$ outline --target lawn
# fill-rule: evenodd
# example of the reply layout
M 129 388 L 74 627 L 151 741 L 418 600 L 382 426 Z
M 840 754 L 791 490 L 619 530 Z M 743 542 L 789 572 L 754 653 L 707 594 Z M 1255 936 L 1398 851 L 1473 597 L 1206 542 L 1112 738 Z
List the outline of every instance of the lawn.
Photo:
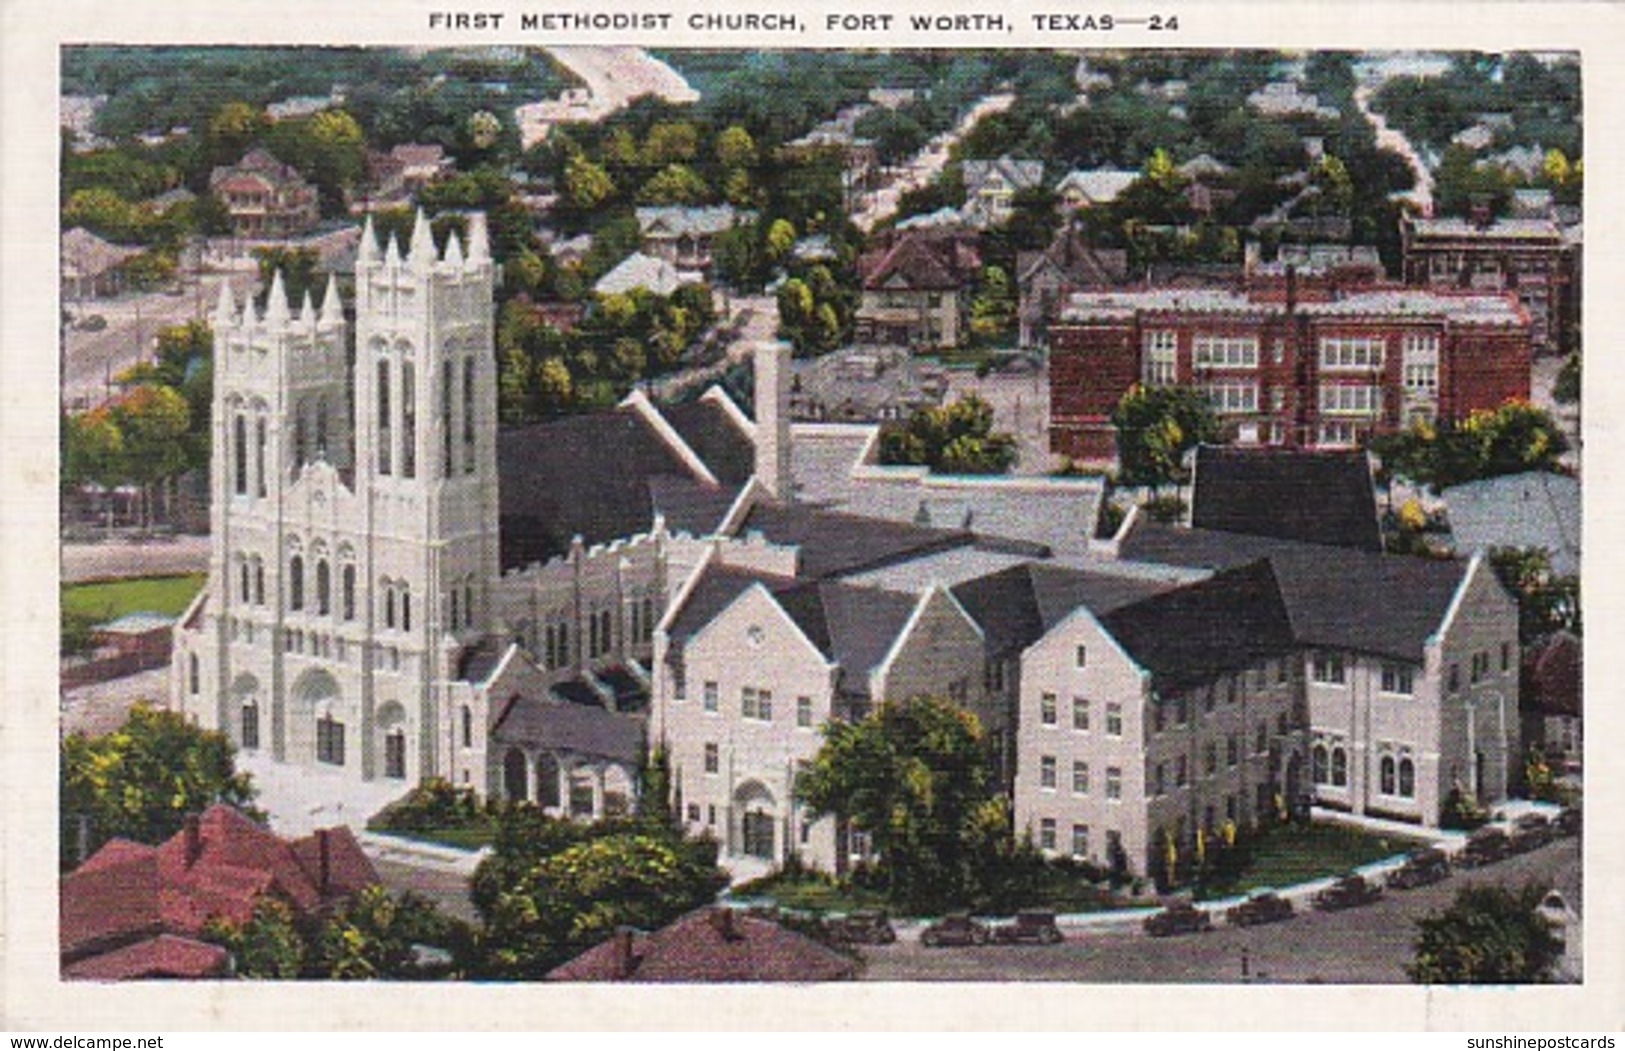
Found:
M 819 874 L 775 874 L 735 887 L 729 896 L 741 900 L 770 899 L 780 907 L 811 912 L 850 912 L 856 909 L 886 907 L 886 898 L 883 893 L 849 884 L 839 884 Z
M 195 573 L 175 576 L 145 577 L 67 585 L 62 588 L 61 601 L 63 615 L 78 615 L 93 618 L 99 623 L 136 611 L 150 611 L 173 616 L 181 614 L 205 583 L 205 574 Z
M 372 828 L 380 834 L 465 850 L 477 850 L 491 845 L 495 836 L 495 824 L 485 825 L 470 825 L 409 831 L 385 828 Z
M 1423 843 L 1403 836 L 1380 836 L 1336 824 L 1317 823 L 1306 825 L 1275 826 L 1255 844 L 1249 864 L 1233 880 L 1213 882 L 1197 890 L 1196 897 L 1205 899 L 1225 897 L 1264 887 L 1282 888 L 1316 879 L 1339 875 L 1351 869 L 1411 850 Z

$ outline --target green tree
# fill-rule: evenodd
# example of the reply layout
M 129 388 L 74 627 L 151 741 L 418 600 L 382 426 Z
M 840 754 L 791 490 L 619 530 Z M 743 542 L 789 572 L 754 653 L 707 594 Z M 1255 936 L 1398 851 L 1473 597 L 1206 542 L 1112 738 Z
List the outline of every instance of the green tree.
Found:
M 686 121 L 662 121 L 651 126 L 645 138 L 644 147 L 644 161 L 651 167 L 685 163 L 694 159 L 699 153 L 699 130 L 694 124 Z
M 589 213 L 597 209 L 614 195 L 615 187 L 607 172 L 603 167 L 592 162 L 583 155 L 577 155 L 567 162 L 564 181 L 564 193 L 569 204 L 579 212 Z
M 299 978 L 303 973 L 307 950 L 290 907 L 279 898 L 267 895 L 259 899 L 248 922 L 238 924 L 215 917 L 206 922 L 201 933 L 202 939 L 221 946 L 232 954 L 235 976 L 246 979 L 289 980 Z
M 125 477 L 125 457 L 123 436 L 110 410 L 102 407 L 65 418 L 63 432 L 63 461 L 62 476 L 64 484 L 74 486 L 89 484 L 110 488 Z
M 308 247 L 277 245 L 268 245 L 254 248 L 254 255 L 257 262 L 259 278 L 258 303 L 263 309 L 267 304 L 270 289 L 276 274 L 281 273 L 291 310 L 298 311 L 307 292 L 318 303 L 325 287 L 325 276 L 318 271 L 320 256 L 316 249 Z M 403 238 L 400 245 L 404 249 L 407 243 Z
M 885 701 L 858 722 L 831 722 L 824 727 L 825 741 L 797 783 L 797 794 L 816 815 L 833 815 L 870 835 L 878 856 L 878 865 L 894 901 L 906 909 L 933 910 L 968 903 L 982 892 L 982 869 L 1008 835 L 1003 806 L 995 788 L 983 729 L 974 714 L 943 698 L 920 696 L 904 701 Z
M 1122 398 L 1112 415 L 1117 441 L 1120 480 L 1127 485 L 1149 485 L 1154 489 L 1183 479 L 1183 455 L 1198 444 L 1217 441 L 1220 433 L 1217 419 L 1203 393 L 1188 387 L 1149 387 L 1135 384 Z
M 1518 601 L 1520 643 L 1527 645 L 1553 632 L 1564 630 L 1578 635 L 1583 632 L 1578 577 L 1557 575 L 1552 571 L 1550 553 L 1544 548 L 1522 548 L 1496 547 L 1489 550 L 1489 561 L 1499 580 Z
M 718 134 L 714 147 L 717 163 L 725 169 L 734 170 L 751 168 L 756 162 L 756 144 L 748 130 L 738 125 L 731 125 Z
M 463 942 L 455 922 L 441 914 L 429 901 L 411 892 L 394 895 L 378 884 L 363 889 L 318 927 L 311 941 L 307 976 L 328 979 L 353 980 L 426 978 L 418 962 L 417 945 L 442 947 Z
M 993 409 L 986 401 L 969 393 L 949 405 L 917 409 L 903 426 L 883 428 L 881 436 L 881 463 L 922 465 L 950 473 L 983 474 L 1006 473 L 1014 464 L 1018 451 L 1014 437 L 1008 432 L 993 432 Z
M 638 194 L 639 203 L 658 205 L 698 204 L 710 199 L 710 189 L 702 178 L 693 168 L 683 164 L 670 164 L 662 169 L 643 185 Z
M 769 224 L 763 244 L 766 258 L 774 264 L 782 262 L 796 242 L 798 236 L 795 225 L 785 218 L 776 218 Z
M 982 269 L 970 307 L 970 330 L 973 337 L 982 344 L 993 344 L 1008 339 L 1014 327 L 1016 314 L 1016 298 L 1007 272 L 1000 266 L 989 266 Z
M 60 770 L 60 846 L 64 865 L 74 858 L 82 820 L 88 823 L 88 848 L 92 852 L 109 838 L 120 837 L 155 845 L 181 830 L 185 816 L 221 801 L 258 817 L 250 806 L 255 793 L 248 775 L 235 770 L 235 749 L 225 735 L 193 726 L 182 714 L 137 702 L 122 728 L 97 738 L 74 732 L 63 739 Z
M 186 440 L 190 429 L 190 408 L 184 397 L 173 388 L 152 384 L 142 384 L 115 403 L 112 410 L 113 418 L 123 438 L 125 471 L 128 479 L 143 488 L 143 524 L 150 525 L 154 518 L 153 491 L 155 486 L 168 482 L 186 468 L 188 461 Z
M 1580 402 L 1581 388 L 1582 362 L 1580 353 L 1576 351 L 1570 353 L 1565 359 L 1560 369 L 1554 385 L 1553 398 L 1559 405 L 1576 405 Z
M 1414 945 L 1414 958 L 1406 973 L 1412 982 L 1424 984 L 1538 983 L 1550 981 L 1564 948 L 1549 923 L 1537 910 L 1546 890 L 1534 883 L 1516 891 L 1497 885 L 1480 885 L 1461 888 L 1450 908 L 1418 920 L 1419 935 Z

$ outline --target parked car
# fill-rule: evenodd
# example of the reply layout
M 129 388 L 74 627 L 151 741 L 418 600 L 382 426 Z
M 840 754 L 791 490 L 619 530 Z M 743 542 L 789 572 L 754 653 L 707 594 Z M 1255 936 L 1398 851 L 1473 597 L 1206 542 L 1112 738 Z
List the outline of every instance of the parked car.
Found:
M 1347 873 L 1330 886 L 1323 889 L 1314 896 L 1313 903 L 1316 908 L 1326 911 L 1333 911 L 1367 905 L 1379 899 L 1382 893 L 1381 886 L 1358 873 Z
M 1570 909 L 1563 894 L 1554 888 L 1548 892 L 1536 908 L 1536 913 L 1550 924 L 1555 935 L 1560 939 L 1565 938 L 1570 914 Z
M 1459 863 L 1466 867 L 1475 867 L 1500 861 L 1513 853 L 1512 840 L 1505 830 L 1497 826 L 1487 825 L 1476 830 L 1469 836 L 1466 844 L 1458 858 Z
M 76 325 L 79 330 L 84 331 L 95 332 L 104 330 L 109 326 L 105 317 L 99 314 L 91 314 L 81 318 Z
M 1143 929 L 1149 936 L 1158 937 L 1205 932 L 1212 930 L 1212 920 L 1210 914 L 1188 902 L 1177 902 L 1167 906 L 1161 911 L 1146 918 L 1143 923 Z
M 1232 926 L 1244 927 L 1287 920 L 1293 916 L 1294 909 L 1290 901 L 1271 890 L 1258 890 L 1251 893 L 1246 900 L 1229 908 L 1226 913 L 1227 923 Z
M 1535 849 L 1548 843 L 1554 838 L 1554 832 L 1548 820 L 1542 814 L 1530 813 L 1519 816 L 1513 824 L 1511 834 L 1511 847 L 1518 852 Z
M 831 940 L 851 944 L 866 944 L 877 945 L 890 944 L 896 941 L 896 934 L 885 911 L 878 909 L 854 910 L 847 915 L 831 917 L 827 922 Z
M 1441 881 L 1449 875 L 1451 868 L 1448 856 L 1441 849 L 1429 847 L 1411 852 L 1402 866 L 1386 879 L 1386 886 L 1393 889 L 1404 890 L 1427 885 Z
M 921 943 L 928 947 L 948 947 L 987 944 L 990 936 L 987 926 L 971 917 L 966 911 L 948 914 L 927 927 L 921 935 Z
M 1582 829 L 1582 813 L 1579 807 L 1570 806 L 1564 808 L 1559 814 L 1555 822 L 1558 833 L 1564 835 L 1579 835 Z
M 1055 944 L 1063 941 L 1063 935 L 1056 924 L 1054 912 L 1045 910 L 1025 910 L 1018 913 L 1013 922 L 999 925 L 992 929 L 994 941 L 1002 943 Z

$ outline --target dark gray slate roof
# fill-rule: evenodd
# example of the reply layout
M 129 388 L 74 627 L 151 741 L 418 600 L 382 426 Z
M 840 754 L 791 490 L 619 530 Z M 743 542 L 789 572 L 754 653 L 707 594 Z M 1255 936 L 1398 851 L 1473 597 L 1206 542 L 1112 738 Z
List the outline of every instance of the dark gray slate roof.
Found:
M 1168 589 L 1169 583 L 1037 563 L 1025 563 L 957 585 L 952 593 L 985 634 L 987 654 L 996 657 L 1016 656 L 1079 606 L 1087 607 L 1097 616 Z
M 500 432 L 498 447 L 501 512 L 501 562 L 506 569 L 565 554 L 576 534 L 591 545 L 649 530 L 656 512 L 664 513 L 674 529 L 708 533 L 751 475 L 752 446 L 719 406 L 706 402 L 664 410 L 669 421 L 723 485 L 703 483 L 636 410 L 621 408 Z
M 973 544 L 977 538 L 969 531 L 936 529 L 795 505 L 757 505 L 746 518 L 741 533 L 758 532 L 775 543 L 800 547 L 799 575 L 803 578 L 825 578 L 871 569 L 923 554 Z
M 752 585 L 760 583 L 824 657 L 840 666 L 838 689 L 847 694 L 866 695 L 868 673 L 880 664 L 903 629 L 917 601 L 917 596 L 872 588 L 864 588 L 828 580 L 799 580 L 730 567 L 713 567 L 703 573 L 668 626 L 674 653 Z
M 1138 520 L 1120 547 L 1122 559 L 1219 570 L 1268 558 L 1279 584 L 1295 636 L 1300 643 L 1340 648 L 1417 662 L 1423 659 L 1425 642 L 1439 627 L 1468 566 L 1465 561 L 1390 555 L 1209 530 L 1186 529 Z
M 638 763 L 644 737 L 644 725 L 641 719 L 590 705 L 569 703 L 521 695 L 512 699 L 494 727 L 493 738 L 500 743 L 539 745 L 629 763 Z
M 1269 561 L 1261 560 L 1219 573 L 1207 580 L 1164 592 L 1104 614 L 1101 623 L 1137 663 L 1151 672 L 1158 689 L 1176 689 L 1204 681 L 1218 674 L 1254 666 L 1260 661 L 1289 652 L 1297 642 Z
M 721 483 L 736 486 L 749 480 L 754 472 L 755 447 L 752 438 L 742 431 L 728 411 L 714 401 L 702 398 L 693 402 L 663 408 L 662 413 L 671 425 Z
M 1383 550 L 1371 473 L 1364 451 L 1321 452 L 1205 446 L 1198 448 L 1192 503 L 1192 525 L 1196 527 L 1375 551 Z
M 477 684 L 484 683 L 498 667 L 511 644 L 492 637 L 487 637 L 466 648 L 457 657 L 456 678 L 461 681 Z

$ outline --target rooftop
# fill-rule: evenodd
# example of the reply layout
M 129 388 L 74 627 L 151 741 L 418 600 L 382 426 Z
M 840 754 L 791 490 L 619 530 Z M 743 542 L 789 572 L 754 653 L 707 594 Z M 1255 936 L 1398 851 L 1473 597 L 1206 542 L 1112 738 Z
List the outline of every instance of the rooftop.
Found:
M 1370 465 L 1363 451 L 1308 452 L 1204 446 L 1197 448 L 1190 520 L 1193 527 L 1381 552 L 1382 540 Z
M 851 979 L 856 974 L 857 962 L 814 940 L 770 921 L 714 905 L 690 913 L 654 932 L 618 931 L 613 937 L 548 973 L 549 981 L 724 982 L 807 982 Z

